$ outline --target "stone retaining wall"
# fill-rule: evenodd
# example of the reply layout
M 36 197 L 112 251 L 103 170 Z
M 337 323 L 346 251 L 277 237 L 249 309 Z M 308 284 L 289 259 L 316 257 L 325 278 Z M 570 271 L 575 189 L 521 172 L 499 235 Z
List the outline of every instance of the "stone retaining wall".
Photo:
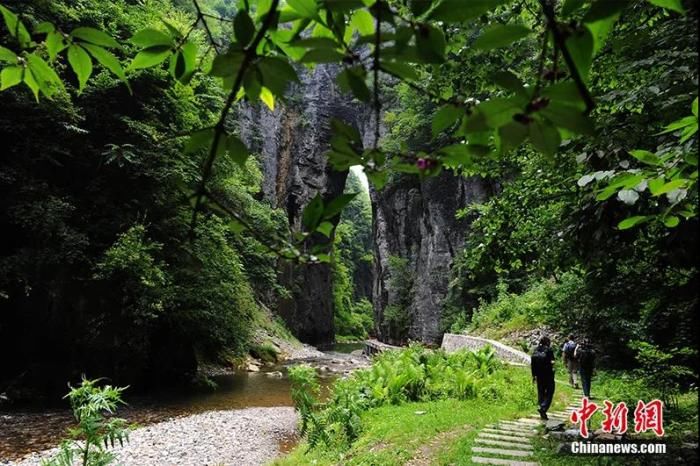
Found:
M 478 350 L 488 345 L 492 346 L 499 358 L 507 362 L 519 364 L 530 364 L 530 356 L 523 352 L 510 347 L 496 341 L 474 336 L 459 334 L 455 334 L 445 333 L 443 337 L 441 348 L 449 353 L 457 351 L 461 349 Z

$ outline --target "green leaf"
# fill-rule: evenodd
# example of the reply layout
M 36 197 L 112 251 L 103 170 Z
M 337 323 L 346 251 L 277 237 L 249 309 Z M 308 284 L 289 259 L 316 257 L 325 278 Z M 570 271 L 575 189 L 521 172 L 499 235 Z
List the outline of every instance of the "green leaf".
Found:
M 15 53 L 8 49 L 4 47 L 0 46 L 0 62 L 4 62 L 12 64 L 16 64 L 17 62 L 17 56 Z
M 75 38 L 81 39 L 83 41 L 96 45 L 109 48 L 119 48 L 120 46 L 118 42 L 110 36 L 104 32 L 93 28 L 85 27 L 80 27 L 72 31 L 70 35 Z
M 312 19 L 317 17 L 318 7 L 315 0 L 287 0 L 287 4 L 294 10 L 299 13 L 302 17 Z
M 670 216 L 666 216 L 663 220 L 663 222 L 666 227 L 673 228 L 679 225 L 680 221 L 679 217 L 672 215 L 668 215 Z
M 408 64 L 400 62 L 381 62 L 381 68 L 386 72 L 394 76 L 404 80 L 414 81 L 418 81 L 420 78 L 414 67 Z
M 359 132 L 353 127 L 348 124 L 337 118 L 331 118 L 331 128 L 336 135 L 339 135 L 352 142 L 357 144 L 361 144 L 361 137 Z
M 184 146 L 184 153 L 188 154 L 196 152 L 210 145 L 213 138 L 214 130 L 210 128 L 196 131 L 190 134 Z
M 346 193 L 338 196 L 329 202 L 325 207 L 323 213 L 323 219 L 331 219 L 340 214 L 345 207 L 360 193 Z
M 381 190 L 385 186 L 388 181 L 388 172 L 384 170 L 366 170 L 365 172 L 368 178 L 368 179 L 377 190 Z
M 246 95 L 250 102 L 255 102 L 259 98 L 262 88 L 262 76 L 260 72 L 256 66 L 251 66 L 245 73 L 243 77 L 243 84 Z
M 173 43 L 173 39 L 165 33 L 155 29 L 150 28 L 139 31 L 131 37 L 130 42 L 140 47 L 147 48 L 158 46 L 165 46 L 170 47 Z
M 521 111 L 510 98 L 493 98 L 479 104 L 477 108 L 484 117 L 487 125 L 492 128 L 497 128 L 513 121 L 513 116 L 517 113 Z
M 559 128 L 564 128 L 579 134 L 583 134 L 591 136 L 595 135 L 595 130 L 593 122 L 591 118 L 584 114 L 577 108 L 555 102 L 552 102 L 539 112 L 547 118 Z
M 477 18 L 509 0 L 470 0 L 467 2 L 464 0 L 444 0 L 433 9 L 429 16 L 430 19 L 454 23 L 459 23 L 471 20 Z
M 242 63 L 244 55 L 238 51 L 229 51 L 229 52 L 215 56 L 209 74 L 213 76 L 222 77 L 231 77 L 236 75 Z
M 57 31 L 52 31 L 47 34 L 46 41 L 46 45 L 50 60 L 53 61 L 60 52 L 65 49 L 67 45 L 61 33 Z
M 551 123 L 537 119 L 528 125 L 529 131 L 530 141 L 535 148 L 545 155 L 549 156 L 553 156 L 558 149 L 561 142 L 561 138 L 559 133 L 555 127 Z
M 677 179 L 671 181 L 652 191 L 652 196 L 659 196 L 667 193 L 674 190 L 685 186 L 689 181 L 685 179 Z
M 486 29 L 477 39 L 473 44 L 476 49 L 489 50 L 506 46 L 529 35 L 531 30 L 523 25 L 515 24 L 509 24 L 503 25 L 497 24 Z
M 606 39 L 612 30 L 620 15 L 619 12 L 611 16 L 599 20 L 586 23 L 586 27 L 590 31 L 593 38 L 593 55 L 597 54 L 601 50 L 605 43 Z
M 628 153 L 638 160 L 643 163 L 654 166 L 658 166 L 663 165 L 658 156 L 648 151 L 644 150 L 633 150 Z
M 186 83 L 190 80 L 196 69 L 197 63 L 196 64 L 197 57 L 197 53 L 198 49 L 196 44 L 192 41 L 188 41 L 181 46 L 180 52 L 184 60 L 185 70 L 183 74 L 179 79 L 182 83 Z
M 416 33 L 416 46 L 419 57 L 427 63 L 441 63 L 445 61 L 445 54 L 446 42 L 444 34 L 441 30 L 429 24 L 424 24 L 419 27 Z
M 47 21 L 44 21 L 36 26 L 34 29 L 36 33 L 39 33 L 48 34 L 52 32 L 56 31 L 55 25 Z
M 569 38 L 567 39 L 565 44 L 570 53 L 576 68 L 581 77 L 586 82 L 592 62 L 594 46 L 594 39 L 589 29 L 585 28 L 583 30 L 577 31 Z
M 650 193 L 655 196 L 660 194 L 659 191 L 663 185 L 664 185 L 665 181 L 664 177 L 657 177 L 659 178 L 652 179 L 648 181 L 648 185 Z
M 576 107 L 580 110 L 584 110 L 586 106 L 582 99 L 576 84 L 572 81 L 563 81 L 542 89 L 542 96 L 550 98 L 550 100 L 564 103 L 570 106 Z
M 493 74 L 491 77 L 494 83 L 503 88 L 514 92 L 519 97 L 527 100 L 531 99 L 528 93 L 523 84 L 517 76 L 509 71 L 501 71 Z
M 27 56 L 28 68 L 35 83 L 40 91 L 48 97 L 49 97 L 59 89 L 63 89 L 63 83 L 53 68 L 46 63 L 42 58 L 35 54 L 32 53 Z M 29 73 L 25 73 L 25 83 L 26 81 L 26 77 Z
M 344 55 L 336 50 L 332 49 L 322 48 L 318 48 L 316 49 L 312 49 L 306 52 L 299 62 L 304 63 L 336 63 L 342 61 Z
M 0 72 L 0 91 L 3 91 L 18 84 L 22 82 L 23 76 L 23 68 L 18 66 L 9 66 L 4 68 Z
M 253 21 L 250 17 L 245 9 L 241 9 L 236 15 L 234 19 L 234 34 L 238 43 L 245 47 L 250 43 L 255 33 L 255 27 Z
M 580 8 L 583 4 L 585 0 L 565 0 L 565 1 L 562 7 L 561 14 L 564 16 L 568 16 Z
M 330 238 L 331 234 L 333 231 L 334 227 L 332 223 L 327 221 L 323 221 L 316 229 L 316 231 L 320 233 L 329 238 Z
M 295 70 L 286 60 L 278 57 L 264 57 L 259 61 L 258 66 L 262 74 L 264 86 L 268 88 L 271 92 L 279 97 L 283 96 L 287 87 L 290 82 L 298 82 L 299 79 Z
M 358 69 L 352 68 L 346 68 L 340 73 L 338 75 L 336 79 L 341 89 L 346 92 L 350 90 L 357 99 L 363 102 L 369 102 L 371 99 L 371 94 L 369 89 L 366 84 L 364 77 L 358 74 L 364 71 L 360 68 Z
M 307 231 L 315 231 L 324 212 L 324 206 L 320 194 L 316 194 L 316 195 L 303 210 L 302 215 L 302 222 Z
M 514 121 L 498 128 L 498 133 L 501 140 L 501 152 L 503 153 L 511 149 L 519 147 L 522 142 L 524 141 L 528 134 L 528 126 Z
M 354 12 L 351 17 L 350 22 L 350 26 L 359 32 L 360 35 L 368 35 L 374 33 L 375 23 L 373 16 L 366 9 L 361 9 Z
M 452 104 L 448 104 L 439 109 L 435 114 L 432 121 L 432 131 L 433 137 L 435 137 L 444 130 L 453 125 L 464 115 L 464 110 Z
M 5 7 L 0 4 L 0 13 L 3 16 L 7 29 L 12 37 L 16 38 L 22 48 L 28 47 L 31 42 L 31 37 L 23 22 L 19 19 L 17 15 Z
M 249 152 L 247 147 L 238 137 L 233 135 L 229 135 L 226 139 L 225 144 L 225 149 L 231 158 L 237 163 L 241 166 L 244 166 L 248 157 L 249 157 Z
M 698 115 L 698 97 L 697 97 L 693 100 L 692 107 L 692 112 L 693 114 L 697 119 Z
M 140 51 L 134 58 L 129 66 L 130 70 L 142 69 L 157 66 L 171 56 L 171 50 L 169 46 L 156 46 Z
M 85 43 L 81 45 L 101 64 L 121 80 L 126 83 L 127 81 L 125 73 L 118 59 L 110 52 L 101 47 L 94 45 Z
M 298 47 L 309 48 L 307 49 L 316 48 L 324 48 L 337 49 L 339 46 L 338 42 L 332 38 L 328 37 L 310 37 L 296 40 L 290 43 L 291 46 Z
M 275 98 L 273 93 L 267 88 L 263 86 L 261 89 L 260 96 L 261 101 L 266 104 L 267 107 L 272 111 L 274 111 L 275 105 Z
M 588 24 L 589 23 L 609 19 L 614 17 L 617 18 L 622 10 L 628 5 L 629 0 L 594 0 L 591 6 L 584 17 L 583 22 Z
M 39 85 L 34 77 L 30 68 L 26 68 L 24 72 L 23 82 L 28 86 L 34 95 L 37 102 L 39 101 L 39 96 L 40 90 Z
M 648 0 L 648 2 L 654 5 L 683 14 L 685 13 L 681 0 Z
M 634 216 L 627 218 L 618 223 L 618 229 L 623 230 L 629 229 L 641 223 L 648 221 L 650 217 L 646 216 Z
M 78 79 L 79 85 L 79 92 L 82 92 L 93 70 L 92 60 L 86 51 L 78 45 L 73 44 L 68 49 L 67 57 L 70 65 Z
M 488 147 L 484 146 L 458 143 L 440 149 L 438 153 L 442 154 L 441 161 L 445 166 L 454 168 L 461 165 L 466 168 L 473 166 L 473 156 L 481 157 L 487 154 L 489 151 Z

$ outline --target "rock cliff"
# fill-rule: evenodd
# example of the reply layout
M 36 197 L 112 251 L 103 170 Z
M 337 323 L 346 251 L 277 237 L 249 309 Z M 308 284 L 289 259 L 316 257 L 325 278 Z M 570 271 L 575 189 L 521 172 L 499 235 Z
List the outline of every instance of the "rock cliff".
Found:
M 382 191 L 371 191 L 374 218 L 373 225 L 374 246 L 375 250 L 373 296 L 376 322 L 380 340 L 392 343 L 397 343 L 397 333 L 388 322 L 387 309 L 397 305 L 406 316 L 404 337 L 428 343 L 439 343 L 441 337 L 440 322 L 453 260 L 462 248 L 469 228 L 468 221 L 456 219 L 455 212 L 471 203 L 483 201 L 489 196 L 491 187 L 481 179 L 458 177 L 449 172 L 444 172 L 438 176 L 422 181 L 415 177 L 402 177 L 389 183 Z M 391 274 L 402 273 L 410 275 L 410 290 L 398 290 Z M 392 257 L 405 258 L 406 271 L 392 270 Z
M 330 118 L 337 117 L 361 130 L 363 124 L 361 116 L 364 112 L 361 106 L 337 88 L 334 78 L 340 69 L 334 65 L 319 65 L 310 71 L 300 70 L 300 83 L 293 86 L 288 102 L 277 107 L 274 112 L 262 107 L 244 107 L 237 118 L 241 137 L 260 157 L 264 174 L 263 191 L 274 207 L 282 208 L 286 211 L 291 229 L 297 231 L 301 230 L 301 216 L 304 208 L 318 192 L 326 199 L 332 199 L 343 192 L 347 172 L 333 172 L 325 157 L 331 136 Z M 280 264 L 280 281 L 292 291 L 291 298 L 278 303 L 277 310 L 295 335 L 305 342 L 317 345 L 330 344 L 334 337 L 330 266 L 326 264 L 307 266 Z M 324 237 L 314 237 L 307 243 L 308 247 L 330 240 Z

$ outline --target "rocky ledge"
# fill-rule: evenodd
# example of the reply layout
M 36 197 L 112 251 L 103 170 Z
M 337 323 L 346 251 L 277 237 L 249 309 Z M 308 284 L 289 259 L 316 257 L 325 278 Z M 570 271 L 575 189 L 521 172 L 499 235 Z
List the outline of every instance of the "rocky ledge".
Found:
M 237 410 L 215 411 L 182 417 L 136 429 L 131 433 L 129 442 L 122 447 L 115 448 L 116 458 L 115 464 L 126 466 L 139 466 L 152 465 L 167 466 L 264 465 L 280 454 L 280 444 L 294 437 L 298 418 L 292 407 L 275 407 L 273 408 L 252 408 Z M 29 455 L 17 463 L 8 463 L 14 466 L 37 466 L 41 464 L 41 460 L 49 457 L 57 451 L 53 449 Z

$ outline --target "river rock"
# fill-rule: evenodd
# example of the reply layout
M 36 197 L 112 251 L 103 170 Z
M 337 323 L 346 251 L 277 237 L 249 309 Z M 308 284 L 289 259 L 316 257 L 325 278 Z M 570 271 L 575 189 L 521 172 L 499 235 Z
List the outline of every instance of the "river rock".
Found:
M 200 466 L 205 465 L 244 466 L 254 466 L 267 464 L 280 454 L 279 448 L 280 442 L 295 435 L 298 417 L 292 407 L 275 407 L 273 408 L 251 408 L 238 410 L 214 411 L 182 417 L 136 429 L 130 434 L 129 441 L 122 447 L 117 447 L 112 450 L 116 457 L 114 464 L 125 466 Z M 12 466 L 39 466 L 41 462 L 56 453 L 57 449 L 31 454 Z
M 549 432 L 552 431 L 563 431 L 565 426 L 565 423 L 560 421 L 554 420 L 550 420 L 545 423 L 545 431 Z
M 246 367 L 246 370 L 249 372 L 258 372 L 261 370 L 259 366 L 253 363 L 248 363 Z

